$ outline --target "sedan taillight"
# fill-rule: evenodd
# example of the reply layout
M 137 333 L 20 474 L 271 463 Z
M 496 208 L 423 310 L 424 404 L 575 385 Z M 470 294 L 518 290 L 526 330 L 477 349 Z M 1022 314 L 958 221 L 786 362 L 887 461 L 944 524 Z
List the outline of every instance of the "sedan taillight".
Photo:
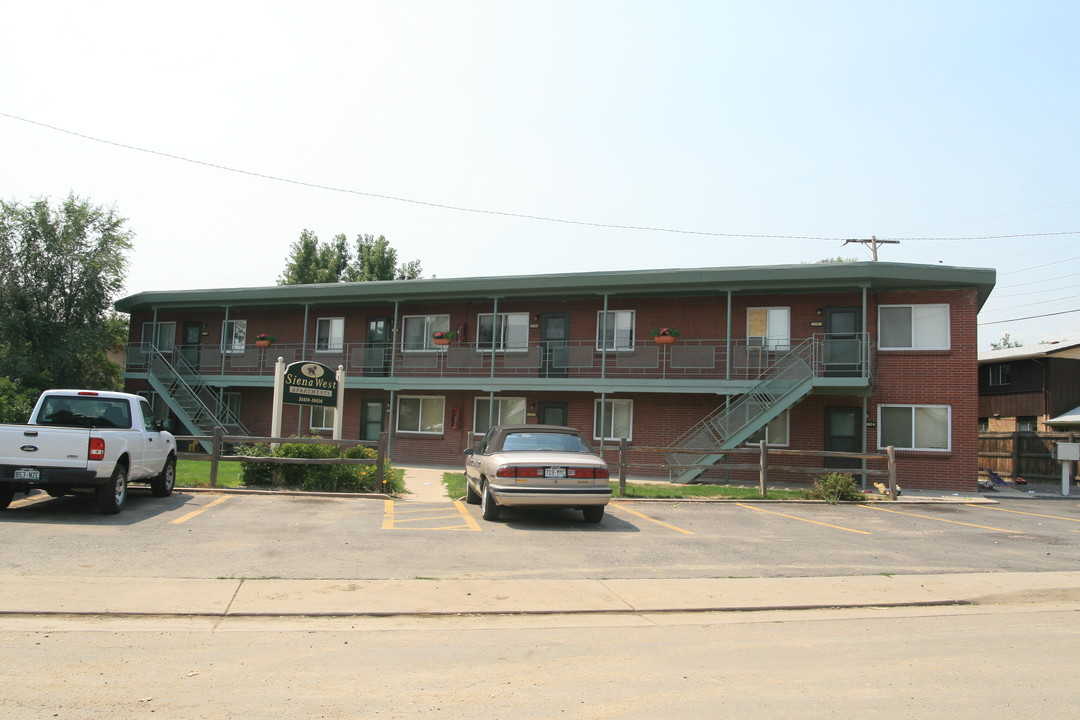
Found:
M 88 460 L 103 460 L 105 456 L 105 439 L 98 437 L 91 437 L 89 441 L 88 450 Z
M 546 466 L 502 466 L 496 470 L 496 476 L 502 478 L 546 478 L 545 470 Z M 583 467 L 567 467 L 565 478 L 609 479 L 609 471 L 605 468 Z

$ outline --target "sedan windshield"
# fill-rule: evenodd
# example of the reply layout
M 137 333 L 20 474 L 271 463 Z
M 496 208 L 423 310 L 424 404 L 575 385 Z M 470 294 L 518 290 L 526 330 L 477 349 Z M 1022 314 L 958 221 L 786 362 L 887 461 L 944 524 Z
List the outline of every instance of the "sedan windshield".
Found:
M 578 435 L 572 434 L 515 432 L 505 435 L 502 451 L 547 451 L 558 452 L 587 453 L 591 454 L 591 450 L 586 446 Z

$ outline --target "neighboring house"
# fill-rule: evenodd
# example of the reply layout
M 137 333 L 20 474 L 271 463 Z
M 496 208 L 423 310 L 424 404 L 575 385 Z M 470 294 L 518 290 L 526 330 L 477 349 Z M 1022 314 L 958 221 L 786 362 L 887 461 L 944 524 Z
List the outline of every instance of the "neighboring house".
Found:
M 764 439 L 770 447 L 806 452 L 774 463 L 802 467 L 859 467 L 859 460 L 822 457 L 821 450 L 876 453 L 889 444 L 896 448 L 898 475 L 902 486 L 967 490 L 978 476 L 976 316 L 996 282 L 994 270 L 875 262 L 586 273 L 136 293 L 115 306 L 132 317 L 126 388 L 149 395 L 196 434 L 208 434 L 216 424 L 231 433 L 270 434 L 274 361 L 312 360 L 346 368 L 344 437 L 371 440 L 388 430 L 395 462 L 461 466 L 463 453 L 491 424 L 531 422 L 573 425 L 603 442 L 610 462 L 619 438 L 628 438 L 631 463 L 654 465 L 631 473 L 687 480 L 757 480 L 757 471 L 727 465 L 755 462 L 723 453 Z M 334 425 L 334 410 L 286 405 L 284 434 L 324 433 Z M 671 346 L 654 343 L 653 329 L 675 327 L 682 333 Z M 656 467 L 671 462 L 718 464 L 706 470 Z M 687 454 L 666 457 L 646 448 L 693 447 Z M 270 348 L 256 347 L 254 339 L 263 332 L 278 338 Z M 436 331 L 453 331 L 457 337 L 448 345 L 435 344 Z M 807 473 L 773 473 L 769 477 L 808 481 Z
M 1018 347 L 979 353 L 979 416 L 980 430 L 986 432 L 1042 432 L 1067 429 L 1069 424 L 1079 422 L 1068 418 L 1080 413 L 1080 348 L 1080 342 L 1061 341 L 1028 347 Z

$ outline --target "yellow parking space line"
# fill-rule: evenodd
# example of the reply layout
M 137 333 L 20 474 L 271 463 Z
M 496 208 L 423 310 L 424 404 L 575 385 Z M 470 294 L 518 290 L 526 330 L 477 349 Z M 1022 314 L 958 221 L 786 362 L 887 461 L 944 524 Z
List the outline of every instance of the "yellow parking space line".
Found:
M 610 502 L 611 506 L 620 510 L 657 524 L 669 529 L 685 534 L 694 534 L 693 532 L 655 519 L 637 511 L 631 509 L 621 504 L 614 502 Z
M 399 509 L 399 505 L 390 500 L 384 500 L 384 515 L 381 528 L 386 530 L 395 529 L 439 530 L 462 531 L 481 531 L 480 527 L 468 512 L 460 501 L 453 502 L 453 506 L 457 510 L 457 514 L 442 514 L 446 509 L 443 504 L 437 502 L 436 507 L 414 507 L 410 509 Z M 460 520 L 463 524 L 431 526 L 418 526 L 414 524 L 440 520 L 445 520 L 450 518 Z
M 868 508 L 887 512 L 932 520 L 940 522 L 961 525 L 994 531 L 1015 534 L 1027 534 L 1022 531 L 1014 530 L 1010 530 L 987 526 L 939 518 L 932 516 L 900 511 L 869 505 L 859 504 L 860 507 Z
M 748 505 L 741 503 L 735 503 L 740 507 L 754 510 L 787 518 L 840 530 L 859 534 L 868 535 L 872 534 L 871 532 L 859 530 L 817 521 L 807 519 L 761 508 L 756 506 Z
M 223 495 L 205 506 L 189 513 L 181 517 L 171 521 L 170 524 L 181 524 L 205 512 L 213 507 L 222 503 L 229 499 L 229 495 Z
M 1080 522 L 1080 518 L 1073 518 L 1034 513 L 1007 509 L 995 507 L 989 507 L 981 505 L 969 504 L 965 504 L 965 506 L 981 509 L 992 510 L 1003 512 L 1033 516 L 1054 519 L 1076 522 Z

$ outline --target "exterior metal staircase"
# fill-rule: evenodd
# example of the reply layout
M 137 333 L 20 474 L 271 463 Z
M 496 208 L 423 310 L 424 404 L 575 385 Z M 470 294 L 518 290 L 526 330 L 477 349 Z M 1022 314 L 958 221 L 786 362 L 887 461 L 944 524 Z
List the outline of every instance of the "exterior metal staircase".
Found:
M 701 452 L 667 454 L 666 459 L 669 466 L 688 465 L 697 466 L 715 464 L 725 457 L 722 450 L 738 447 L 782 412 L 791 407 L 808 394 L 813 387 L 815 374 L 815 360 L 819 342 L 810 337 L 779 358 L 758 377 L 755 385 L 747 392 L 736 397 L 705 418 L 675 442 L 673 446 Z M 680 472 L 673 482 L 691 483 L 704 472 L 706 468 L 690 467 Z
M 199 372 L 181 354 L 174 354 L 171 359 L 155 347 L 148 345 L 147 380 L 153 388 L 180 420 L 195 435 L 211 435 L 215 427 L 220 427 L 228 435 L 249 435 L 247 429 L 238 418 L 225 404 L 217 392 L 207 385 Z M 210 453 L 210 441 L 199 441 L 204 450 Z

